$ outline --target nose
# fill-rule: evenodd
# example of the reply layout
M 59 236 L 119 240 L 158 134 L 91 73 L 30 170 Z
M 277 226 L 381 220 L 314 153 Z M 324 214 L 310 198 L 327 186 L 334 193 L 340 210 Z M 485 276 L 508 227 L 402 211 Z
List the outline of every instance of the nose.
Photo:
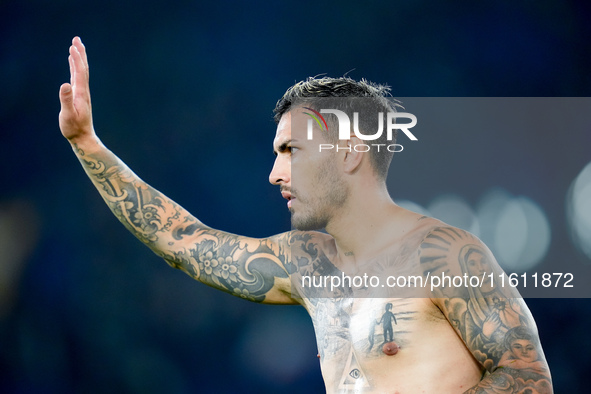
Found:
M 269 182 L 274 185 L 288 184 L 290 180 L 290 170 L 291 170 L 288 159 L 280 154 L 276 157 L 273 167 L 269 176 Z

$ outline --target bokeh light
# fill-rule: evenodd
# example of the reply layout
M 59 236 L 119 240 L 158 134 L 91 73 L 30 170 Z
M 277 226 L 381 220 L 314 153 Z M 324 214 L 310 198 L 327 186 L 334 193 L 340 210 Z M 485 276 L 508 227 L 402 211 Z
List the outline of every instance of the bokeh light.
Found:
M 551 239 L 551 231 L 549 221 L 545 213 L 539 205 L 528 197 L 520 196 L 515 196 L 501 188 L 492 188 L 484 194 L 474 210 L 461 196 L 454 194 L 443 194 L 436 197 L 426 208 L 414 202 L 407 200 L 396 201 L 398 205 L 404 208 L 418 213 L 436 218 L 448 224 L 465 230 L 479 237 L 491 250 L 502 267 L 509 272 L 524 272 L 533 268 L 543 260 L 549 250 Z M 591 165 L 589 175 L 589 181 L 579 194 L 591 202 Z M 579 228 L 587 228 L 587 239 L 591 238 L 591 209 L 585 212 L 589 221 L 578 224 Z M 587 251 L 591 257 L 591 247 Z
M 568 192 L 566 204 L 567 210 L 567 218 L 569 226 L 571 239 L 577 249 L 591 260 L 591 162 L 589 162 L 577 176 L 571 185 Z
M 480 230 L 477 216 L 474 211 L 466 201 L 460 196 L 453 194 L 444 194 L 437 197 L 429 204 L 428 209 L 432 214 L 435 217 L 450 225 L 466 230 L 479 237 Z
M 550 225 L 546 215 L 539 205 L 529 198 L 521 196 L 515 197 L 501 189 L 495 188 L 486 193 L 481 200 L 477 209 L 479 220 L 482 225 L 482 231 L 481 238 L 489 247 L 503 268 L 509 271 L 518 272 L 524 272 L 534 267 L 544 259 L 550 245 L 551 236 Z

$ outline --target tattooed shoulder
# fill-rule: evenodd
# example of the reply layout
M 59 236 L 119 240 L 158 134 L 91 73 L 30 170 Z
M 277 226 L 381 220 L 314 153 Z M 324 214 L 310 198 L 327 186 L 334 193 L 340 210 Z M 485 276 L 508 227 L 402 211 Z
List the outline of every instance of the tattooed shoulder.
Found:
M 431 231 L 424 239 L 419 251 L 420 263 L 424 276 L 430 276 L 438 284 L 433 291 L 434 302 L 441 310 L 475 357 L 490 375 L 472 390 L 493 390 L 510 387 L 518 392 L 552 392 L 550 374 L 539 339 L 535 322 L 525 303 L 516 290 L 508 286 L 504 288 L 499 278 L 505 274 L 488 248 L 475 236 L 465 231 L 451 227 L 440 227 Z

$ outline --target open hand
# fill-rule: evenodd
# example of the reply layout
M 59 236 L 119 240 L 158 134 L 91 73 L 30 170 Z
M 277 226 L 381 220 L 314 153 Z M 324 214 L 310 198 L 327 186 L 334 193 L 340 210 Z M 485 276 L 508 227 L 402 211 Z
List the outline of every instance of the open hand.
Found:
M 89 71 L 86 50 L 79 37 L 75 37 L 72 41 L 72 45 L 69 49 L 70 83 L 64 83 L 60 88 L 59 97 L 60 95 L 61 109 L 59 116 L 59 123 L 62 134 L 72 143 L 77 143 L 96 140 L 96 136 L 93 127 L 89 83 Z

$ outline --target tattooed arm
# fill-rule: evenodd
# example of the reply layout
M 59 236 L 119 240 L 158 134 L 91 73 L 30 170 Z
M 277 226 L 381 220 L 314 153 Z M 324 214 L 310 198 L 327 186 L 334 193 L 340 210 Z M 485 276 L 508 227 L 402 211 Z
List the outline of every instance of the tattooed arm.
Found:
M 457 287 L 448 284 L 435 288 L 433 301 L 441 310 L 463 340 L 468 348 L 483 367 L 483 378 L 479 384 L 466 393 L 519 393 L 523 392 L 552 393 L 550 372 L 540 343 L 535 322 L 525 303 L 516 290 L 507 285 L 508 281 L 505 276 L 505 289 L 501 286 L 500 275 L 505 275 L 488 248 L 474 236 L 464 231 L 450 227 L 441 227 L 433 230 L 425 237 L 420 249 L 420 260 L 424 275 L 443 277 L 465 276 L 470 283 Z
M 141 180 L 121 161 L 100 142 L 93 129 L 89 85 L 88 66 L 85 49 L 80 39 L 76 36 L 70 49 L 69 58 L 71 81 L 61 86 L 60 91 L 61 110 L 59 118 L 62 133 L 70 142 L 84 169 L 115 216 L 138 238 L 172 266 L 182 270 L 194 278 L 206 284 L 252 301 L 272 303 L 296 303 L 291 296 L 291 288 L 289 279 L 291 263 L 290 248 L 305 239 L 309 241 L 310 236 L 302 233 L 287 233 L 264 239 L 247 238 L 215 230 L 206 226 L 177 204 Z

